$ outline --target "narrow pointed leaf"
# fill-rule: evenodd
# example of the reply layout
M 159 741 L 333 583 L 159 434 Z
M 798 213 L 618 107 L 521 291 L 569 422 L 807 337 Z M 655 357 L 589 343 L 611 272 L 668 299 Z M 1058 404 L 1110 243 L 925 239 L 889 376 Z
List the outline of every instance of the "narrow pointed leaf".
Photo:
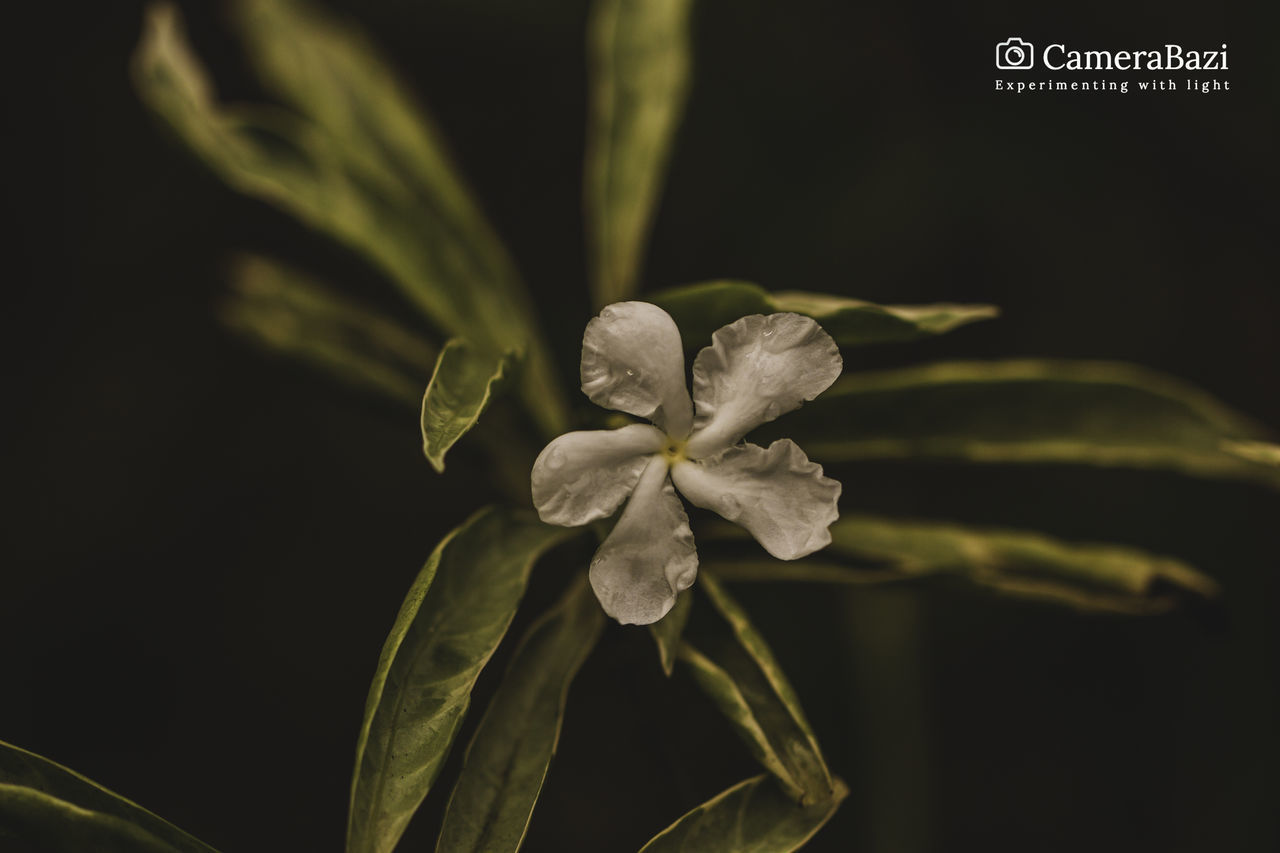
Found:
M 640 853 L 790 853 L 803 847 L 835 812 L 849 791 L 839 778 L 834 780 L 834 789 L 827 799 L 799 805 L 778 788 L 774 779 L 767 775 L 761 775 L 737 784 L 687 813 L 643 847 Z
M 438 853 L 515 853 L 524 838 L 559 739 L 570 684 L 597 641 L 604 626 L 604 614 L 583 576 L 573 584 L 562 600 L 536 622 L 525 635 L 469 747 L 461 773 L 450 800 L 437 847 Z
M 741 654 L 736 655 L 735 675 L 685 640 L 680 643 L 677 652 L 678 659 L 685 664 L 704 693 L 712 699 L 756 760 L 769 771 L 792 799 L 799 800 L 804 796 L 804 785 L 797 770 L 788 759 L 788 744 L 795 742 L 796 736 L 780 705 L 760 684 L 760 678 L 753 678 L 743 663 Z
M 693 593 L 691 588 L 680 593 L 671 611 L 659 621 L 649 627 L 659 652 L 660 663 L 665 674 L 670 677 L 673 673 L 681 636 L 691 613 Z
M 833 539 L 822 561 L 726 561 L 706 567 L 725 581 L 786 581 L 860 584 L 891 582 L 931 576 L 954 576 L 1010 595 L 1056 602 L 1081 609 L 1128 613 L 1162 612 L 1189 597 L 1208 599 L 1219 595 L 1217 582 L 1182 561 L 1121 545 L 1067 542 L 1035 532 L 973 527 L 930 521 L 909 521 L 875 516 L 846 514 L 830 527 Z M 839 557 L 852 561 L 844 566 L 831 561 Z
M 215 853 L 212 848 L 150 812 L 81 775 L 46 758 L 0 741 L 0 841 L 7 837 L 43 845 L 41 849 L 70 853 L 85 851 L 156 851 L 160 853 Z
M 942 363 L 907 369 L 846 374 L 822 396 L 786 419 L 786 435 L 799 441 L 810 456 L 825 463 L 884 458 L 916 458 L 995 463 L 1064 463 L 1173 470 L 1196 476 L 1244 479 L 1280 487 L 1280 448 L 1268 442 L 1264 430 L 1200 390 L 1158 372 L 1124 364 L 1085 361 L 1015 360 L 1011 361 Z M 772 426 L 763 429 L 757 439 L 768 440 Z
M 596 307 L 629 298 L 635 292 L 644 250 L 660 194 L 675 132 L 682 114 L 688 90 L 691 65 L 689 23 L 692 0 L 595 0 L 588 29 L 589 101 L 585 170 L 585 200 L 588 246 Z
M 708 599 L 730 626 L 740 648 L 755 667 L 738 671 L 736 675 L 741 685 L 749 684 L 747 672 L 761 674 L 768 689 L 758 691 L 761 697 L 768 697 L 770 707 L 775 700 L 781 706 L 790 725 L 778 729 L 787 731 L 790 738 L 799 735 L 798 749 L 789 747 L 786 751 L 796 770 L 796 776 L 806 795 L 830 790 L 832 778 L 823 758 L 814 733 L 802 710 L 798 697 L 772 652 L 746 613 L 714 576 L 707 574 L 702 580 L 701 587 Z
M 232 295 L 223 306 L 222 317 L 228 325 L 268 348 L 318 366 L 354 386 L 367 388 L 402 402 L 419 403 L 422 384 L 429 375 L 436 358 L 434 346 L 383 315 L 335 293 L 307 275 L 278 262 L 252 255 L 240 258 L 232 269 Z
M 740 281 L 712 281 L 670 289 L 653 295 L 650 300 L 671 314 L 680 328 L 687 346 L 698 347 L 705 345 L 717 329 L 745 315 L 791 312 L 815 318 L 840 346 L 848 347 L 873 344 L 903 342 L 945 333 L 967 324 L 996 317 L 999 312 L 996 306 L 977 304 L 882 305 L 823 293 L 791 292 L 773 293 L 758 285 Z
M 437 471 L 444 471 L 444 454 L 474 426 L 487 405 L 497 385 L 503 379 L 508 359 L 503 356 L 481 349 L 463 339 L 455 339 L 448 342 L 442 350 L 422 401 L 420 420 L 425 455 Z
M 492 508 L 480 511 L 450 535 L 435 549 L 410 589 L 382 652 L 370 691 L 358 744 L 350 804 L 347 853 L 390 853 L 437 776 L 469 705 L 472 687 L 509 626 L 525 588 L 532 564 L 549 548 L 573 534 L 571 530 L 543 525 L 530 516 Z

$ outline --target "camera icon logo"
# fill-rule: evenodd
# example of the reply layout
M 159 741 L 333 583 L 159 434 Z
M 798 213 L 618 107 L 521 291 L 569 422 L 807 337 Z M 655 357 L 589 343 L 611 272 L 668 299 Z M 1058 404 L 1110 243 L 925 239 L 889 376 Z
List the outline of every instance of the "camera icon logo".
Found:
M 1032 68 L 1034 64 L 1034 45 L 1018 37 L 1011 37 L 997 44 L 996 61 L 996 68 L 1003 70 L 1027 70 Z

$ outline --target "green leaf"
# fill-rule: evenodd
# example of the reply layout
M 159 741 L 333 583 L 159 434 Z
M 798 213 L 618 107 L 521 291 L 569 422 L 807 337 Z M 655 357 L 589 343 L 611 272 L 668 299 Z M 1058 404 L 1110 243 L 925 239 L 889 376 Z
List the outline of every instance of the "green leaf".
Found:
M 743 609 L 714 577 L 708 573 L 702 580 L 702 588 L 715 608 L 728 623 L 741 649 L 746 652 L 754 666 L 753 673 L 759 671 L 769 689 L 767 694 L 761 691 L 761 695 L 777 700 L 802 737 L 800 749 L 787 748 L 796 769 L 796 777 L 806 794 L 830 790 L 832 777 L 824 761 L 814 733 L 803 712 L 797 695 L 768 646 Z
M 996 317 L 1000 311 L 995 306 L 979 304 L 941 304 L 906 306 L 882 305 L 827 294 L 803 292 L 771 292 L 758 285 L 739 281 L 713 281 L 670 289 L 651 296 L 649 300 L 666 310 L 677 322 L 688 348 L 706 346 L 715 330 L 746 315 L 791 312 L 811 317 L 819 322 L 838 344 L 845 347 L 909 341 L 928 336 L 942 334 L 969 323 Z
M 642 256 L 657 206 L 676 129 L 680 121 L 688 91 L 691 65 L 689 23 L 691 0 L 595 0 L 588 29 L 589 101 L 584 183 L 588 249 L 596 308 L 629 298 L 636 291 Z
M 667 677 L 672 676 L 681 636 L 690 616 L 693 597 L 692 588 L 680 593 L 671 611 L 662 619 L 649 627 L 658 649 L 662 668 Z
M 395 281 L 412 284 L 412 295 L 431 319 L 448 329 L 461 323 L 461 314 L 449 292 L 421 275 L 426 263 L 414 249 L 421 241 L 394 201 L 367 190 L 348 170 L 333 140 L 318 127 L 297 114 L 264 107 L 225 107 L 218 103 L 209 77 L 189 48 L 177 9 L 165 3 L 150 7 L 143 35 L 133 59 L 134 82 L 143 100 L 205 164 L 234 189 L 278 206 L 363 254 Z
M 1131 365 L 1088 361 L 1013 360 L 1009 361 L 941 363 L 906 369 L 845 374 L 824 395 L 786 418 L 784 434 L 797 440 L 810 456 L 825 463 L 886 458 L 919 458 L 991 463 L 1067 463 L 1174 470 L 1198 476 L 1246 479 L 1280 487 L 1280 449 L 1266 441 L 1262 429 L 1200 390 L 1165 375 Z M 752 440 L 766 440 L 781 428 L 769 425 Z
M 241 0 L 235 7 L 248 52 L 265 85 L 326 133 L 345 168 L 368 192 L 385 201 L 410 233 L 397 239 L 396 249 L 416 247 L 416 267 L 396 277 L 406 293 L 427 307 L 437 302 L 437 292 L 447 297 L 456 319 L 441 318 L 443 329 L 496 353 L 514 350 L 526 356 L 523 390 L 525 403 L 548 434 L 559 434 L 567 428 L 566 405 L 537 327 L 532 301 L 513 262 L 457 170 L 434 123 L 374 47 L 351 22 L 332 19 L 311 3 L 294 0 Z
M 442 350 L 422 401 L 420 421 L 425 455 L 438 472 L 444 471 L 444 455 L 460 438 L 474 426 L 487 405 L 497 385 L 503 378 L 508 359 L 477 348 L 463 339 L 452 339 Z
M 519 850 L 559 740 L 570 683 L 594 646 L 604 626 L 604 615 L 583 575 L 575 581 L 563 598 L 531 627 L 525 635 L 469 747 L 461 775 L 450 799 L 437 848 L 438 853 L 499 853 Z
M 215 853 L 212 848 L 148 811 L 77 773 L 50 760 L 10 744 L 0 742 L 0 839 L 8 833 L 21 841 L 39 842 L 46 850 L 73 853 L 84 851 L 155 851 L 159 853 Z
M 768 694 L 757 689 L 749 693 L 749 689 L 739 685 L 739 679 L 685 640 L 678 646 L 678 659 L 688 666 L 698 685 L 716 704 L 756 759 L 775 777 L 793 799 L 800 799 L 805 793 L 795 770 L 785 762 L 787 737 L 774 734 L 771 728 L 788 728 L 788 723 L 779 713 L 777 703 L 769 700 Z M 781 726 L 770 725 L 773 721 L 782 719 Z M 738 669 L 745 672 L 745 668 L 739 661 Z
M 13 839 L 29 843 L 38 843 L 40 851 L 63 851 L 70 853 L 91 850 L 97 853 L 172 853 L 176 849 L 135 824 L 110 815 L 83 809 L 30 788 L 0 784 L 0 842 Z
M 700 577 L 701 588 L 732 629 L 732 636 L 700 650 L 687 640 L 681 641 L 677 658 L 687 665 L 700 687 L 717 705 L 758 761 L 774 775 L 791 798 L 808 802 L 826 799 L 833 791 L 833 778 L 826 766 L 812 730 L 804 716 L 796 696 L 773 655 L 744 612 L 709 572 L 703 571 Z
M 479 512 L 452 533 L 435 549 L 410 589 L 382 651 L 370 690 L 356 754 L 347 839 L 347 853 L 390 853 L 437 776 L 469 705 L 472 686 L 509 626 L 525 588 L 532 565 L 547 550 L 574 532 L 541 524 L 530 515 L 489 508 Z
M 281 263 L 260 256 L 248 255 L 238 258 L 232 269 L 232 295 L 221 308 L 224 322 L 264 346 L 318 366 L 354 386 L 367 388 L 399 401 L 418 405 L 422 386 L 436 359 L 434 346 L 393 321 L 326 288 L 311 277 Z
M 859 584 L 941 575 L 957 576 L 1003 593 L 1060 603 L 1081 609 L 1128 613 L 1164 612 L 1188 596 L 1211 599 L 1219 594 L 1217 582 L 1181 561 L 1114 544 L 1070 543 L 1034 532 L 972 527 L 937 522 L 900 520 L 868 515 L 844 515 L 831 527 L 832 543 L 824 553 L 829 561 L 759 561 L 727 562 L 709 566 L 721 579 L 733 581 L 806 581 Z M 831 557 L 843 557 L 861 564 L 857 568 L 829 563 Z
M 640 853 L 789 853 L 802 848 L 829 819 L 849 792 L 839 778 L 834 779 L 834 789 L 827 799 L 799 805 L 778 789 L 774 779 L 767 775 L 761 775 L 737 784 L 687 813 L 643 847 Z
M 166 4 L 152 7 L 132 66 L 139 95 L 215 173 L 237 190 L 277 206 L 360 253 L 391 280 L 446 334 L 463 336 L 493 352 L 521 351 L 527 360 L 521 396 L 547 434 L 565 430 L 565 403 L 536 327 L 531 301 L 506 253 L 448 163 L 435 132 L 404 95 L 393 75 L 352 28 L 335 24 L 305 5 L 287 0 L 264 0 L 239 6 L 250 56 L 259 66 L 267 86 L 281 94 L 293 110 L 258 107 L 225 107 L 219 104 L 206 73 L 188 47 L 176 9 Z

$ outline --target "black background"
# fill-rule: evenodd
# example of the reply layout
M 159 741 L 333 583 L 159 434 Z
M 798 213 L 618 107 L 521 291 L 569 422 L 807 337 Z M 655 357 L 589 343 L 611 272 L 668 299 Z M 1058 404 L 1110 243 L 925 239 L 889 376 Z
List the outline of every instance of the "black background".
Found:
M 415 416 L 238 342 L 214 319 L 231 251 L 251 247 L 303 265 L 413 318 L 358 260 L 271 209 L 227 191 L 172 141 L 137 103 L 126 74 L 143 7 L 126 2 L 61 9 L 6 32 L 7 337 L 4 485 L 11 500 L 0 601 L 0 737 L 64 762 L 229 852 L 340 849 L 351 760 L 369 677 L 401 596 L 432 545 L 485 499 L 465 447 L 442 478 L 422 460 Z M 1184 376 L 1267 423 L 1279 425 L 1275 3 L 1079 3 L 1033 12 L 1017 2 L 953 6 L 704 0 L 697 9 L 697 78 L 653 237 L 644 280 L 654 287 L 723 276 L 886 301 L 995 301 L 1005 316 L 922 345 L 856 353 L 847 369 L 953 357 L 1064 356 L 1130 360 Z M 1260 488 L 1153 474 L 1066 470 L 866 465 L 841 471 L 847 507 L 1044 528 L 1067 537 L 1124 541 L 1191 560 L 1226 586 L 1223 608 L 1142 620 L 1087 616 L 947 585 L 897 591 L 745 590 L 742 595 L 791 673 L 834 766 L 855 792 L 809 850 L 1275 850 L 1278 742 L 1274 609 L 1279 498 Z M 588 315 L 580 215 L 585 3 L 380 1 L 340 6 L 373 33 L 432 109 L 462 167 L 535 291 L 567 377 Z M 528 838 L 527 850 L 633 850 L 686 809 L 756 770 L 687 678 L 662 679 L 645 632 L 613 626 L 573 689 L 563 743 Z M 1086 48 L 1230 47 L 1230 93 L 994 93 L 993 45 L 1010 35 Z M 192 38 L 229 99 L 259 97 L 218 4 L 184 4 Z M 419 818 L 401 849 L 430 849 L 443 788 Z M 534 579 L 530 611 L 556 594 L 554 570 Z M 501 655 L 478 691 L 491 691 Z

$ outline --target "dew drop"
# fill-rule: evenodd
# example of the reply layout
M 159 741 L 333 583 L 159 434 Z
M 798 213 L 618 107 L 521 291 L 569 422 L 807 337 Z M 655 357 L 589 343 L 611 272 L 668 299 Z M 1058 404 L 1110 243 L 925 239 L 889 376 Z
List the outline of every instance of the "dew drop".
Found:
M 624 371 L 628 377 L 632 377 L 636 376 L 636 371 L 629 368 Z
M 548 455 L 545 463 L 547 468 L 551 470 L 557 470 L 563 467 L 565 462 L 565 457 L 563 451 L 557 448 L 552 450 Z
M 774 332 L 773 323 L 772 319 L 770 318 L 765 320 L 763 326 L 761 334 L 764 337 L 772 336 Z
M 780 413 L 780 406 L 775 402 L 770 402 L 765 409 L 764 416 L 766 420 L 772 420 L 777 418 Z
M 719 513 L 727 519 L 732 520 L 736 519 L 741 512 L 741 503 L 734 495 L 725 495 L 721 497 L 719 504 Z

